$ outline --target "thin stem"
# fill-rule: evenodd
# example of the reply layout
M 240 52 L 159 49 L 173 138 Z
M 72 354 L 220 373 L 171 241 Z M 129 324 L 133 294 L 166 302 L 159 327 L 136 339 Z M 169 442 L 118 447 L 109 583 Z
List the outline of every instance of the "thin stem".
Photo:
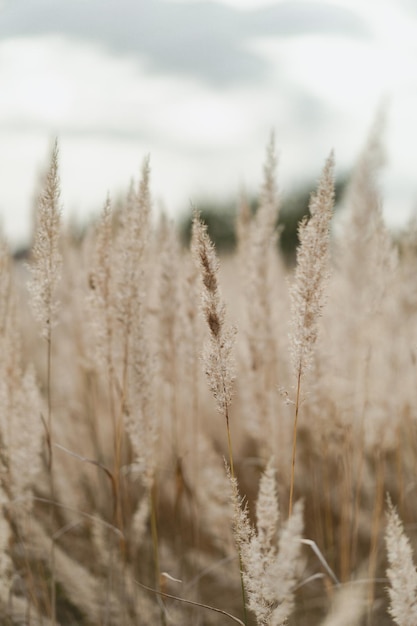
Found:
M 161 593 L 160 578 L 160 567 L 159 556 L 158 535 L 157 521 L 156 504 L 156 487 L 155 481 L 149 491 L 151 518 L 151 531 L 153 551 L 155 578 L 155 585 L 157 589 L 157 593 Z M 165 609 L 162 603 L 160 605 L 161 623 L 166 626 L 166 620 Z
M 116 419 L 115 453 L 114 468 L 114 473 L 116 485 L 116 517 L 115 521 L 117 526 L 123 531 L 124 522 L 123 518 L 122 499 L 122 486 L 120 471 L 122 460 L 122 449 L 124 429 L 124 413 L 127 402 L 128 374 L 129 356 L 129 351 L 128 330 L 126 334 L 124 352 L 121 395 L 118 415 Z
M 384 490 L 385 474 L 384 461 L 378 449 L 375 454 L 376 482 L 375 490 L 376 490 L 373 514 L 371 536 L 371 540 L 368 575 L 370 582 L 368 594 L 368 624 L 372 624 L 372 612 L 375 596 L 375 588 L 373 580 L 376 572 L 378 552 L 378 544 L 380 532 L 381 520 L 383 516 L 384 500 Z
M 293 431 L 292 463 L 291 468 L 290 490 L 289 503 L 289 518 L 292 513 L 293 500 L 294 486 L 295 466 L 296 452 L 297 430 L 298 419 L 300 400 L 301 380 L 302 370 L 301 365 L 298 370 L 297 389 L 295 407 L 295 411 Z
M 240 547 L 238 550 L 239 565 L 240 573 L 240 579 L 242 596 L 243 604 L 243 614 L 245 626 L 248 626 L 248 619 L 246 605 L 246 593 L 244 584 L 243 573 L 243 564 Z
M 360 417 L 360 427 L 358 435 L 358 442 L 357 449 L 359 452 L 359 460 L 355 464 L 355 476 L 356 480 L 355 489 L 353 517 L 354 521 L 352 533 L 352 545 L 351 552 L 353 560 L 352 565 L 355 566 L 358 556 L 359 528 L 359 524 L 361 497 L 361 490 L 365 461 L 365 421 L 370 402 L 369 395 L 370 365 L 372 347 L 368 345 L 366 352 L 365 363 L 365 367 L 363 372 L 364 390 L 364 395 L 362 409 Z
M 51 569 L 51 613 L 52 613 L 51 617 L 51 621 L 54 626 L 56 623 L 56 592 L 55 569 L 55 539 L 53 536 L 52 540 L 50 557 Z
M 225 414 L 227 434 L 230 469 L 230 474 L 232 479 L 235 479 L 233 460 L 230 426 L 229 421 L 229 407 L 226 401 L 225 408 Z M 246 595 L 243 577 L 243 564 L 240 547 L 238 547 L 239 568 L 242 597 L 243 605 L 243 610 L 244 620 L 245 626 L 247 626 L 248 622 L 247 612 L 246 607 Z
M 51 500 L 55 501 L 55 495 L 53 471 L 53 442 L 52 419 L 52 405 L 51 382 L 52 348 L 52 333 L 51 324 L 50 321 L 48 325 L 47 342 L 47 432 L 47 442 L 49 453 L 49 470 L 50 486 Z M 56 622 L 56 593 L 55 570 L 55 563 L 54 544 L 52 544 L 51 559 L 50 563 L 51 571 L 51 618 L 52 626 L 55 626 Z M 53 511 L 51 507 L 50 514 L 51 522 L 53 518 Z
M 163 597 L 169 598 L 184 603 L 203 608 L 219 613 L 228 617 L 233 621 L 241 625 L 241 626 L 245 626 L 241 620 L 227 612 L 223 610 L 204 604 L 190 600 L 182 598 L 153 589 L 136 580 L 135 579 L 135 583 L 141 587 L 156 594 L 160 595 Z
M 47 370 L 46 374 L 47 378 L 46 384 L 47 402 L 47 418 L 46 422 L 47 442 L 49 456 L 48 463 L 48 468 L 50 476 L 51 490 L 51 499 L 54 499 L 53 465 L 53 436 L 52 413 L 52 403 L 51 382 L 52 360 L 52 331 L 50 325 L 48 327 L 48 332 L 46 340 L 47 342 Z
M 47 416 L 47 420 L 49 435 L 52 444 L 52 413 L 51 390 L 51 375 L 52 345 L 52 335 L 50 326 L 48 330 L 47 347 L 47 410 L 48 408 Z M 52 448 L 51 446 L 50 455 L 50 469 L 52 469 Z
M 229 458 L 230 468 L 231 478 L 235 478 L 234 470 L 233 455 L 232 449 L 231 436 L 229 420 L 229 411 L 227 403 L 226 405 L 225 411 L 226 427 L 227 432 L 228 448 Z

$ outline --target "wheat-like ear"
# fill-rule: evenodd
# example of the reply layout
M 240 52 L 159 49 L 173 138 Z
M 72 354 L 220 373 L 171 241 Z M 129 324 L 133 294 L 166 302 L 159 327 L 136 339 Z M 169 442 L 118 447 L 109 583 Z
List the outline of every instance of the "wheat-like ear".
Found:
M 417 622 L 417 572 L 413 562 L 412 549 L 409 540 L 405 534 L 403 525 L 389 497 L 388 499 L 387 526 L 385 536 L 389 566 L 387 570 L 387 574 L 390 584 L 388 591 L 390 599 L 389 612 L 398 626 L 415 626 Z
M 278 290 L 283 281 L 283 269 L 277 247 L 278 230 L 277 226 L 280 207 L 280 201 L 277 180 L 277 161 L 274 135 L 272 134 L 267 148 L 262 186 L 257 210 L 252 218 L 250 211 L 240 212 L 239 227 L 239 254 L 238 258 L 242 281 L 243 293 L 242 304 L 244 325 L 242 335 L 245 343 L 244 347 L 246 354 L 241 363 L 246 383 L 244 387 L 243 417 L 250 433 L 258 443 L 261 454 L 270 455 L 269 449 L 275 437 L 277 425 L 277 388 L 280 383 L 279 378 L 278 356 L 281 345 L 277 321 L 282 311 L 281 306 L 285 301 L 282 291 L 278 294 Z M 265 437 L 266 432 L 270 433 L 270 437 Z
M 292 509 L 298 417 L 300 404 L 301 383 L 304 372 L 310 367 L 312 359 L 314 346 L 318 335 L 318 321 L 324 305 L 325 287 L 329 274 L 329 249 L 330 229 L 334 200 L 334 157 L 332 152 L 327 160 L 316 192 L 312 197 L 309 205 L 310 219 L 304 219 L 299 225 L 299 235 L 300 243 L 297 252 L 297 264 L 294 281 L 290 293 L 291 297 L 292 331 L 290 336 L 292 360 L 297 381 L 293 433 L 293 441 L 289 504 L 289 512 L 291 516 Z
M 27 284 L 31 295 L 31 301 L 34 314 L 40 323 L 42 336 L 47 342 L 47 396 L 48 404 L 47 427 L 48 431 L 47 435 L 50 459 L 49 458 L 50 468 L 52 464 L 52 417 L 51 384 L 52 330 L 56 324 L 59 307 L 57 296 L 57 286 L 61 277 L 62 257 L 59 248 L 59 243 L 61 223 L 60 192 L 60 184 L 58 170 L 58 144 L 55 140 L 52 152 L 48 171 L 45 180 L 44 187 L 40 194 L 37 207 L 35 239 L 31 253 L 31 262 L 29 266 L 33 279 Z
M 202 294 L 202 309 L 209 331 L 209 342 L 203 354 L 205 370 L 210 389 L 216 401 L 217 409 L 225 418 L 227 431 L 230 468 L 233 477 L 234 472 L 229 419 L 235 372 L 232 354 L 236 332 L 234 328 L 227 326 L 225 321 L 226 307 L 221 295 L 218 279 L 219 265 L 214 246 L 209 237 L 206 227 L 195 211 L 193 222 L 192 251 L 197 264 L 198 264 L 203 285 Z
M 47 437 L 49 452 L 49 464 L 52 469 L 52 411 L 51 388 L 52 330 L 56 324 L 59 307 L 59 302 L 57 298 L 57 286 L 61 277 L 62 257 L 59 248 L 59 243 L 61 224 L 60 191 L 60 183 L 58 169 L 58 142 L 55 141 L 52 151 L 49 168 L 45 178 L 44 187 L 39 196 L 36 217 L 36 227 L 35 238 L 31 254 L 31 262 L 29 268 L 32 274 L 32 280 L 28 283 L 34 315 L 40 323 L 42 336 L 47 342 L 47 401 L 48 405 L 47 426 Z
M 32 274 L 32 279 L 28 286 L 31 296 L 33 311 L 35 316 L 41 324 L 41 335 L 47 341 L 46 360 L 46 369 L 47 373 L 46 388 L 47 401 L 46 436 L 49 456 L 48 463 L 50 484 L 51 500 L 55 499 L 54 475 L 53 470 L 53 447 L 54 441 L 52 411 L 52 330 L 57 322 L 57 316 L 59 309 L 59 302 L 57 298 L 57 286 L 61 277 L 62 257 L 59 247 L 61 224 L 60 191 L 60 184 L 58 170 L 58 142 L 55 141 L 52 151 L 49 168 L 45 178 L 44 186 L 39 196 L 36 217 L 36 229 L 34 242 L 31 254 L 31 263 L 29 267 Z M 55 624 L 56 595 L 53 558 L 51 558 L 51 593 L 52 623 Z
M 312 196 L 309 206 L 310 218 L 302 221 L 299 226 L 299 236 L 300 242 L 297 252 L 297 265 L 293 284 L 290 291 L 291 297 L 292 328 L 291 337 L 291 353 L 294 369 L 297 376 L 301 375 L 309 368 L 318 334 L 318 323 L 324 304 L 326 283 L 329 276 L 329 250 L 330 224 L 333 212 L 334 196 L 334 158 L 332 152 L 325 165 L 316 193 Z
M 62 256 L 59 250 L 59 242 L 61 223 L 60 192 L 60 183 L 58 169 L 58 144 L 55 140 L 52 152 L 48 171 L 45 178 L 44 187 L 39 196 L 36 214 L 36 229 L 34 242 L 31 254 L 30 270 L 32 274 L 32 279 L 28 285 L 30 291 L 33 310 L 35 316 L 41 324 L 42 335 L 49 343 L 52 329 L 56 325 L 59 306 L 56 292 L 58 283 L 61 277 Z
M 234 534 L 239 552 L 248 607 L 255 614 L 258 626 L 284 626 L 294 607 L 294 592 L 297 581 L 297 573 L 302 545 L 301 539 L 303 528 L 303 508 L 301 502 L 296 503 L 293 514 L 280 529 L 278 542 L 277 540 L 279 515 L 275 476 L 271 460 L 260 482 L 257 504 L 257 519 L 256 530 L 250 523 L 247 507 L 239 493 L 237 481 L 230 476 L 232 492 L 232 500 L 234 511 Z

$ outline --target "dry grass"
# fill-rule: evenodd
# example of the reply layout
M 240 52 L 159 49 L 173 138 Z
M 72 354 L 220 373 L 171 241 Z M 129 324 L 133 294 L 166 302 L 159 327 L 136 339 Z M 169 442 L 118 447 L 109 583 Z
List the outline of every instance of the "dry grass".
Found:
M 376 126 L 358 162 L 346 199 L 342 222 L 332 234 L 333 161 L 330 157 L 310 204 L 310 219 L 301 225 L 297 268 L 289 276 L 278 254 L 276 225 L 279 203 L 274 139 L 268 146 L 258 212 L 253 217 L 242 202 L 237 226 L 239 246 L 235 254 L 219 260 L 203 225 L 195 218 L 192 253 L 180 247 L 174 223 L 152 221 L 149 159 L 145 159 L 139 181 L 116 210 L 108 197 L 101 215 L 79 241 L 60 222 L 58 149 L 55 145 L 39 199 L 29 268 L 13 261 L 5 241 L 0 240 L 0 623 L 99 626 L 256 624 L 264 626 L 377 626 L 415 624 L 416 589 L 412 547 L 416 542 L 417 408 L 416 380 L 417 346 L 417 230 L 411 225 L 406 235 L 395 242 L 383 223 L 378 181 L 381 159 L 380 130 Z M 387 492 L 396 508 L 385 505 Z

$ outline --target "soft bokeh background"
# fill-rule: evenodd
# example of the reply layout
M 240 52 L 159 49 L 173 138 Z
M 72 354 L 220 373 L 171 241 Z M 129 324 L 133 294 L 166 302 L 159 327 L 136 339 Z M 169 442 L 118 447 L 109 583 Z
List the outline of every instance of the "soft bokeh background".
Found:
M 114 196 L 126 189 L 133 175 L 137 178 L 143 155 L 151 153 L 153 197 L 171 214 L 179 214 L 204 195 L 216 199 L 234 196 L 242 184 L 250 191 L 258 189 L 267 136 L 274 128 L 280 155 L 280 183 L 285 192 L 318 175 L 327 154 L 334 147 L 339 174 L 350 169 L 382 101 L 387 102 L 386 142 L 388 161 L 383 183 L 387 221 L 394 226 L 403 223 L 416 204 L 415 170 L 417 91 L 417 4 L 412 0 L 357 0 L 301 1 L 219 0 L 215 2 L 182 0 L 2 0 L 0 6 L 0 213 L 6 235 L 16 244 L 23 243 L 31 228 L 30 209 L 36 183 L 54 137 L 60 137 L 62 196 L 65 214 L 83 220 L 100 208 L 109 190 Z

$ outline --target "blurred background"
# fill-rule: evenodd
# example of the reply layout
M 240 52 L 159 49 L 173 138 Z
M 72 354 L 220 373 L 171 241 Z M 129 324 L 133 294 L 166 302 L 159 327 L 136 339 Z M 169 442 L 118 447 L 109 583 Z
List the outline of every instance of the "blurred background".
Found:
M 116 198 L 127 190 L 132 177 L 138 178 L 143 157 L 150 152 L 155 206 L 176 217 L 189 210 L 190 203 L 230 204 L 244 185 L 249 196 L 257 192 L 261 180 L 265 149 L 270 132 L 274 129 L 279 156 L 279 178 L 283 196 L 298 193 L 315 181 L 330 150 L 335 149 L 338 176 L 342 181 L 353 165 L 382 102 L 388 110 L 385 137 L 387 164 L 383 179 L 384 211 L 389 225 L 401 226 L 415 208 L 417 77 L 417 3 L 412 0 L 331 0 L 327 1 L 197 0 L 5 0 L 0 5 L 0 214 L 4 231 L 15 247 L 26 243 L 31 227 L 31 204 L 54 138 L 59 137 L 64 215 L 81 223 L 100 210 L 108 191 Z

